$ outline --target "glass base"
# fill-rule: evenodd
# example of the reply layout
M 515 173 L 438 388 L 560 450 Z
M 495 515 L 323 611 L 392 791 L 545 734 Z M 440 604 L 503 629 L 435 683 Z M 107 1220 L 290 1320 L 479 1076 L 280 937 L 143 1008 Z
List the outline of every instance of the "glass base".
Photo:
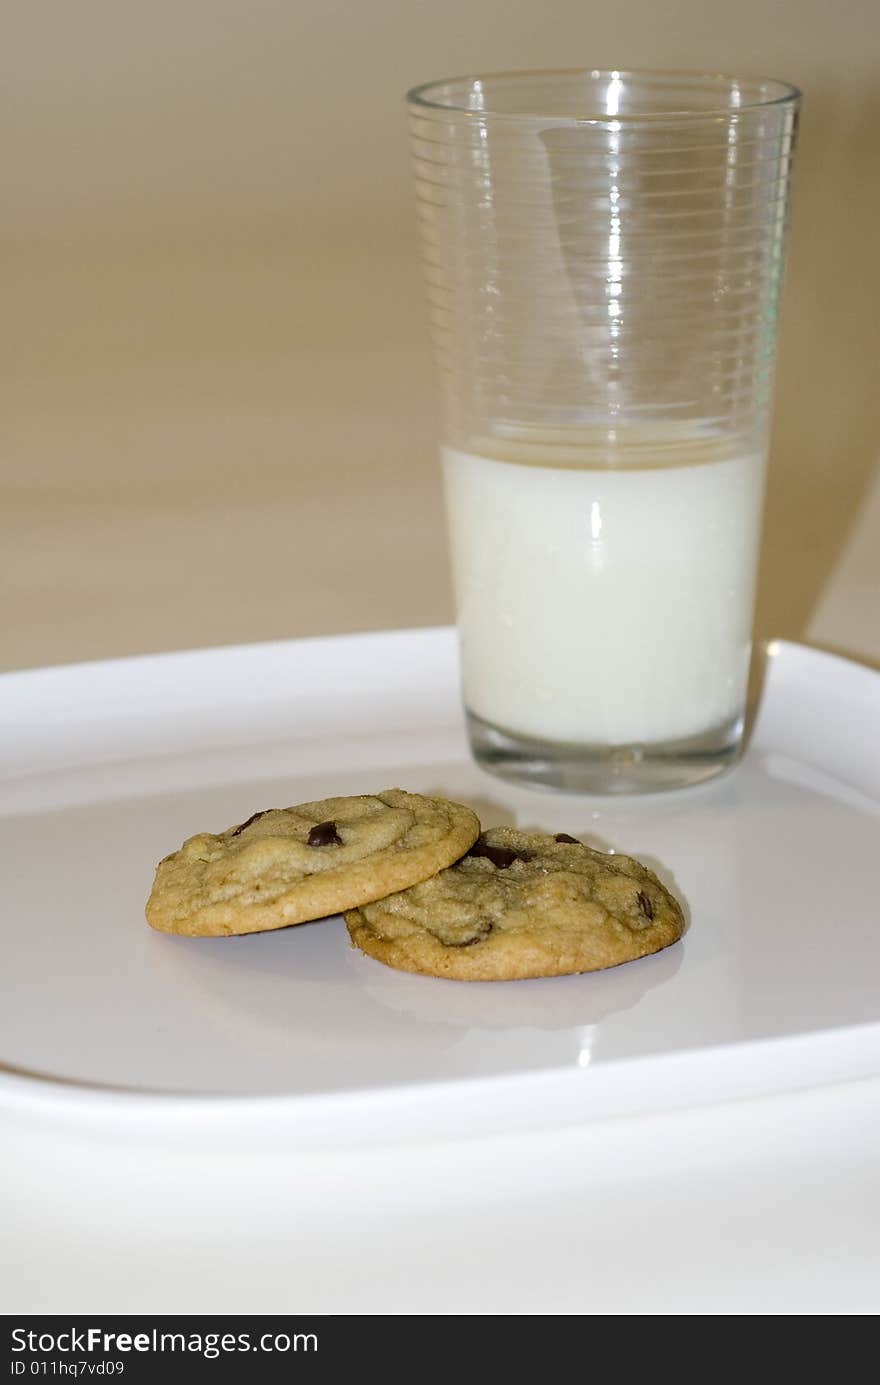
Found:
M 725 771 L 737 761 L 742 747 L 744 719 L 741 715 L 722 726 L 691 737 L 669 742 L 614 746 L 544 741 L 517 735 L 492 725 L 466 709 L 468 732 L 473 755 L 480 767 L 495 776 L 525 786 L 578 794 L 633 794 L 659 792 L 695 785 Z

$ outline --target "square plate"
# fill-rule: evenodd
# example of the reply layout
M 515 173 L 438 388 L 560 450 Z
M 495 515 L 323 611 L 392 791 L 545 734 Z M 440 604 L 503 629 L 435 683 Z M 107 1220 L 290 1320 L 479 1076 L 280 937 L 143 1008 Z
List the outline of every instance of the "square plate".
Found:
M 0 677 L 4 745 L 0 762 L 0 818 L 5 884 L 2 918 L 5 996 L 0 1016 L 0 1105 L 27 1106 L 59 1118 L 227 1137 L 245 1143 L 270 1129 L 301 1146 L 532 1128 L 781 1090 L 880 1072 L 880 935 L 874 867 L 880 818 L 880 674 L 815 651 L 779 642 L 768 647 L 768 676 L 748 753 L 733 773 L 673 794 L 599 799 L 522 791 L 481 773 L 469 758 L 460 711 L 455 632 L 443 629 L 254 645 L 8 674 Z M 456 983 L 395 972 L 351 949 L 341 918 L 243 938 L 197 940 L 156 935 L 142 917 L 156 861 L 198 830 L 220 830 L 258 809 L 395 786 L 470 802 L 484 822 L 568 832 L 601 849 L 626 851 L 648 863 L 684 901 L 690 926 L 682 942 L 663 953 L 604 973 L 509 983 Z

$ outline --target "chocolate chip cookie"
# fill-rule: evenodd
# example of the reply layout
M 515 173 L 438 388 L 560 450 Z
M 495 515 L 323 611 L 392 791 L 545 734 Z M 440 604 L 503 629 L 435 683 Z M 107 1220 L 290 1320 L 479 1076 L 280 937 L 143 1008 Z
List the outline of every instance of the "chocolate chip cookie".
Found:
M 483 833 L 468 854 L 433 878 L 345 914 L 352 942 L 371 956 L 397 969 L 462 980 L 506 980 L 592 971 L 612 967 L 661 950 L 680 939 L 685 925 L 679 904 L 650 870 L 627 856 L 597 852 L 564 833 L 550 836 L 500 828 Z
M 236 935 L 276 929 L 360 906 L 429 878 L 459 858 L 476 841 L 480 828 L 478 818 L 464 805 L 392 789 L 373 796 L 337 797 L 286 808 L 264 810 L 219 834 L 203 833 L 192 837 L 159 864 L 146 911 L 149 924 L 159 931 L 192 936 Z

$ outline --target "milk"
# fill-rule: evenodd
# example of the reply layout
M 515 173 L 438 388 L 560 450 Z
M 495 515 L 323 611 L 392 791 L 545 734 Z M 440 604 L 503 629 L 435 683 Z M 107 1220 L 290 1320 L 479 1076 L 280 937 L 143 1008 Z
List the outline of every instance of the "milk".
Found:
M 679 740 L 730 724 L 744 709 L 764 474 L 763 454 L 735 448 L 710 432 L 672 426 L 621 430 L 611 451 L 605 431 L 557 430 L 538 439 L 492 437 L 465 451 L 444 449 L 443 460 L 453 573 L 458 609 L 465 702 L 471 713 L 515 735 L 550 741 L 622 746 Z

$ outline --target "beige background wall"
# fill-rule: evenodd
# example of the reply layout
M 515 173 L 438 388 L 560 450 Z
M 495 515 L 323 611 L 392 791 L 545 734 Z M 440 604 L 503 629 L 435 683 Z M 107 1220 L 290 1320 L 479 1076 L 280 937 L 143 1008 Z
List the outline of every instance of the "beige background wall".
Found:
M 806 95 L 784 313 L 759 625 L 763 633 L 801 635 L 851 528 L 880 452 L 877 369 L 880 341 L 880 7 L 875 0 L 738 0 L 622 0 L 603 8 L 574 0 L 448 0 L 442 5 L 410 0 L 6 0 L 0 45 L 3 295 L 0 384 L 0 592 L 3 604 L 2 668 L 159 649 L 448 620 L 451 616 L 432 440 L 433 398 L 401 102 L 404 88 L 423 79 L 471 70 L 554 65 L 732 68 L 789 78 Z

